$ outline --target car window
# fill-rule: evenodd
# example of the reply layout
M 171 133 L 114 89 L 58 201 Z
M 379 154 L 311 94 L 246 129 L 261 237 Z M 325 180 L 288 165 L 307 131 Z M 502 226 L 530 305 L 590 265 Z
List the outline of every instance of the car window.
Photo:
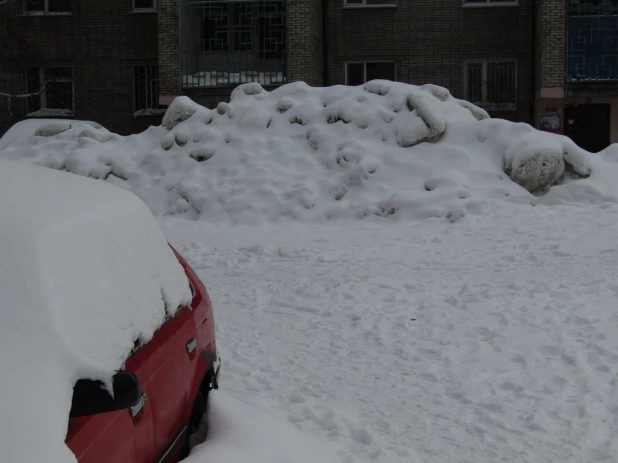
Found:
M 134 342 L 134 344 L 131 350 L 129 357 L 135 354 L 144 344 L 141 338 L 137 338 Z M 166 313 L 165 317 L 162 324 L 157 330 L 157 331 L 183 309 L 188 306 L 179 306 L 173 316 Z M 189 285 L 192 297 L 192 301 L 195 297 L 196 293 L 195 289 L 193 285 L 189 280 Z

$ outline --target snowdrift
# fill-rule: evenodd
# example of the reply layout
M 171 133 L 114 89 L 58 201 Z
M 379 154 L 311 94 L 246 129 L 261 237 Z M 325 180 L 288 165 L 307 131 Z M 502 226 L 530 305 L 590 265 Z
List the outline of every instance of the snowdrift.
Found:
M 303 83 L 291 83 L 268 93 L 257 83 L 241 85 L 234 90 L 230 103 L 220 103 L 216 109 L 203 108 L 185 97 L 178 97 L 166 112 L 162 126 L 151 128 L 138 135 L 121 138 L 93 122 L 67 121 L 26 121 L 16 125 L 0 141 L 0 158 L 30 162 L 118 184 L 138 194 L 157 215 L 181 215 L 222 224 L 255 224 L 295 220 L 312 221 L 369 217 L 419 218 L 442 217 L 455 221 L 469 213 L 481 214 L 504 202 L 531 204 L 560 204 L 573 201 L 591 203 L 618 202 L 613 182 L 617 171 L 618 148 L 614 146 L 596 156 L 582 150 L 565 137 L 538 131 L 529 126 L 490 118 L 484 110 L 451 96 L 446 89 L 432 85 L 416 86 L 385 81 L 373 81 L 359 87 L 312 88 Z
M 336 457 L 337 445 L 304 434 L 287 421 L 281 420 L 254 406 L 243 402 L 225 392 L 213 391 L 209 397 L 209 409 L 207 413 L 208 426 L 208 440 L 194 449 L 189 457 L 183 461 L 187 463 L 303 463 L 334 463 L 342 460 Z

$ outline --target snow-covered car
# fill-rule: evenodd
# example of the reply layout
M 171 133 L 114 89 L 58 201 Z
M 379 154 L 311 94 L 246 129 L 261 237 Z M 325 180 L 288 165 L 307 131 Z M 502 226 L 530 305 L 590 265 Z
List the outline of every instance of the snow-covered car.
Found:
M 40 167 L 0 160 L 0 311 L 0 369 L 10 373 L 1 385 L 0 412 L 3 422 L 0 443 L 6 461 L 19 461 L 143 463 L 157 461 L 178 461 L 188 450 L 189 436 L 200 426 L 210 389 L 217 388 L 219 361 L 211 301 L 205 287 L 186 261 L 167 243 L 154 217 L 140 199 L 129 192 L 106 183 Z

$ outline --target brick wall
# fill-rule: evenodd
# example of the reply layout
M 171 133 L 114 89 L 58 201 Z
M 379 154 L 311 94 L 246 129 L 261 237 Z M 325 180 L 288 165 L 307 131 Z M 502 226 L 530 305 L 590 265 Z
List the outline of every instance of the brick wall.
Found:
M 179 95 L 181 92 L 181 62 L 180 39 L 180 0 L 158 0 L 158 37 L 159 59 L 159 89 L 161 95 Z
M 286 4 L 286 11 L 287 29 L 286 33 L 287 47 L 287 76 L 289 81 L 304 81 L 311 85 L 324 85 L 323 64 L 323 43 L 322 0 L 288 0 Z
M 0 136 L 14 123 L 21 119 L 24 113 L 24 100 L 17 98 L 10 98 L 0 95 Z M 25 85 L 23 72 L 19 69 L 12 68 L 7 65 L 0 67 L 0 93 L 11 95 L 18 95 L 24 93 Z
M 565 0 L 538 0 L 537 19 L 538 28 L 537 33 L 537 48 L 539 67 L 538 71 L 539 75 L 539 84 L 540 88 L 550 88 L 555 87 L 564 88 L 566 67 L 566 4 Z
M 24 16 L 21 9 L 22 1 L 16 1 L 0 7 L 0 45 L 0 69 L 10 69 L 11 79 L 0 78 L 0 92 L 10 93 L 25 91 L 23 77 L 24 67 L 43 67 L 64 66 L 73 68 L 75 111 L 75 118 L 93 120 L 117 132 L 130 133 L 146 128 L 151 123 L 158 123 L 159 118 L 134 119 L 134 66 L 141 64 L 157 64 L 158 49 L 157 36 L 157 13 L 132 13 L 132 0 L 73 0 L 73 14 L 66 16 Z M 5 131 L 13 121 L 5 111 L 0 111 L 0 132 Z
M 517 62 L 517 83 L 518 93 L 517 110 L 493 114 L 501 117 L 528 122 L 532 120 L 534 95 L 533 84 L 534 51 L 532 42 L 533 36 L 534 14 L 531 0 L 519 0 L 519 7 L 493 7 L 463 8 L 461 0 L 399 0 L 398 6 L 393 8 L 344 8 L 344 0 L 329 0 L 327 41 L 328 45 L 328 84 L 345 84 L 345 61 L 392 60 L 396 62 L 397 81 L 415 84 L 431 83 L 447 87 L 455 96 L 464 97 L 464 62 L 469 59 L 490 58 L 515 58 Z

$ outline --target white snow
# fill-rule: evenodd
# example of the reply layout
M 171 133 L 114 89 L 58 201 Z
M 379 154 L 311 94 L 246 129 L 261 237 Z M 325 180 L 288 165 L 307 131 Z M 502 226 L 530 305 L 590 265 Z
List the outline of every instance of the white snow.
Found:
M 198 73 L 183 76 L 183 86 L 188 87 L 208 87 L 236 85 L 244 83 L 255 82 L 264 85 L 279 85 L 285 81 L 284 73 L 278 72 L 269 72 L 247 71 L 232 73 L 228 72 L 204 71 Z
M 529 206 L 546 202 L 617 202 L 618 183 L 605 181 L 606 176 L 618 176 L 616 146 L 594 155 L 579 149 L 566 137 L 540 132 L 527 125 L 488 118 L 486 111 L 451 96 L 446 89 L 428 84 L 421 87 L 385 81 L 372 81 L 361 87 L 312 88 L 302 83 L 290 83 L 268 93 L 257 83 L 244 84 L 234 90 L 230 103 L 220 103 L 214 110 L 201 107 L 186 97 L 178 97 L 170 106 L 160 127 L 152 127 L 138 136 L 120 137 L 100 128 L 72 120 L 70 129 L 49 137 L 35 137 L 31 121 L 17 125 L 6 135 L 12 143 L 0 143 L 0 158 L 22 160 L 113 182 L 130 190 L 142 198 L 156 215 L 180 215 L 221 224 L 263 224 L 298 220 L 312 222 L 376 217 L 407 220 L 440 217 L 454 222 L 468 215 L 484 215 L 508 201 Z
M 157 117 L 162 116 L 164 115 L 166 111 L 165 109 L 155 108 L 145 108 L 147 109 L 142 109 L 135 112 L 134 114 L 134 118 L 145 117 Z
M 230 228 L 167 218 L 162 221 L 167 234 L 208 285 L 216 310 L 218 335 L 224 367 L 220 379 L 221 390 L 268 409 L 306 434 L 337 446 L 338 461 L 349 463 L 475 463 L 479 462 L 550 463 L 613 461 L 618 453 L 618 319 L 616 315 L 618 206 L 579 205 L 523 208 L 513 203 L 490 214 L 450 225 L 435 219 L 405 223 L 359 222 L 310 225 L 304 223 Z M 207 444 L 190 461 L 208 463 Z
M 69 109 L 61 109 L 45 108 L 41 109 L 27 114 L 27 117 L 39 118 L 60 117 L 70 117 L 74 115 L 74 111 Z
M 70 129 L 49 137 L 34 136 L 42 121 L 18 124 L 0 140 L 0 156 L 105 180 L 136 192 L 159 218 L 165 233 L 206 283 L 213 301 L 223 364 L 220 387 L 211 397 L 209 439 L 188 457 L 191 463 L 336 461 L 342 463 L 477 463 L 481 462 L 548 463 L 614 461 L 618 451 L 618 336 L 617 298 L 618 146 L 612 146 L 595 155 L 581 150 L 565 137 L 539 132 L 527 125 L 489 119 L 483 109 L 451 97 L 444 88 L 373 81 L 362 87 L 312 88 L 295 82 L 268 93 L 255 83 L 238 86 L 230 102 L 208 110 L 184 98 L 175 99 L 160 126 L 130 137 L 117 136 L 92 123 L 72 121 Z M 59 451 L 58 432 L 40 441 Z
M 0 404 L 1 427 L 0 440 L 4 461 L 65 463 L 76 460 L 64 443 L 68 421 L 73 384 L 79 377 L 110 381 L 113 371 L 121 367 L 137 338 L 148 340 L 166 316 L 190 300 L 190 293 L 183 269 L 175 258 L 153 216 L 144 204 L 131 193 L 104 183 L 53 170 L 0 160 L 0 363 L 3 373 Z
M 212 391 L 209 398 L 208 422 L 210 423 L 208 431 L 208 441 L 194 449 L 191 456 L 183 461 L 187 463 L 204 463 L 208 462 L 229 463 L 338 463 L 335 454 L 335 445 L 305 435 L 288 422 L 241 400 L 226 392 Z
M 51 122 L 49 123 L 38 127 L 34 134 L 35 136 L 50 137 L 57 135 L 70 129 L 72 124 L 68 122 Z

